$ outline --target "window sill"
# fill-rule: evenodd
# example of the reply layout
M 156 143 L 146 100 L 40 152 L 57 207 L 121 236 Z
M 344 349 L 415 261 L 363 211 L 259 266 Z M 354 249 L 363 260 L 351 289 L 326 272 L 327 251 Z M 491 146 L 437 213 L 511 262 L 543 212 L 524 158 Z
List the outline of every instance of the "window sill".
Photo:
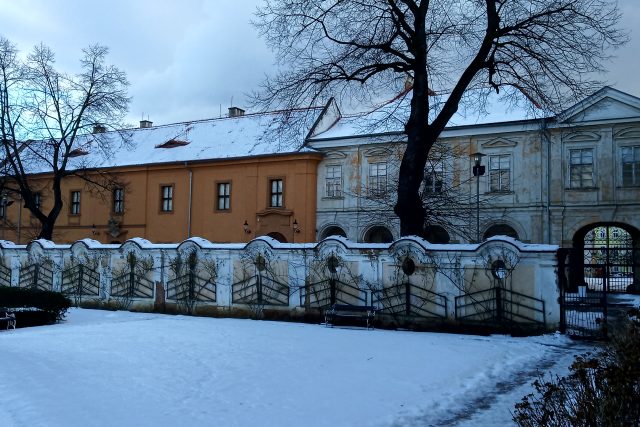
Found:
M 346 198 L 343 196 L 326 196 L 321 198 L 323 199 L 321 200 L 343 200 Z
M 496 190 L 492 191 L 489 191 L 484 194 L 495 195 L 510 195 L 514 194 L 514 191 L 503 191 Z
M 570 188 L 565 188 L 565 191 L 574 192 L 590 192 L 597 191 L 600 189 L 597 187 L 577 187 L 573 188 L 569 187 Z

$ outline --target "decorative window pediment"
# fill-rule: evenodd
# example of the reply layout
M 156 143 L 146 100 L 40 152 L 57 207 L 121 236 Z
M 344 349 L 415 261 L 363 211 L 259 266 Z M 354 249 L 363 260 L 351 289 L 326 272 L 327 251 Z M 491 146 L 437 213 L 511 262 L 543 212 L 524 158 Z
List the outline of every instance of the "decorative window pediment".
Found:
M 375 148 L 364 151 L 364 156 L 369 157 L 386 157 L 392 154 L 392 152 L 390 149 L 380 148 Z
M 640 127 L 628 127 L 617 130 L 614 134 L 614 138 L 617 139 L 640 139 Z
M 601 138 L 601 134 L 594 132 L 588 132 L 585 131 L 581 132 L 572 132 L 568 134 L 563 137 L 563 141 L 566 143 L 591 142 L 598 142 Z
M 512 148 L 517 146 L 518 141 L 514 139 L 510 139 L 502 137 L 498 137 L 490 140 L 481 141 L 481 146 L 486 149 L 491 148 Z
M 332 152 L 328 152 L 325 156 L 326 159 L 344 159 L 348 156 L 343 152 L 337 151 L 330 151 Z

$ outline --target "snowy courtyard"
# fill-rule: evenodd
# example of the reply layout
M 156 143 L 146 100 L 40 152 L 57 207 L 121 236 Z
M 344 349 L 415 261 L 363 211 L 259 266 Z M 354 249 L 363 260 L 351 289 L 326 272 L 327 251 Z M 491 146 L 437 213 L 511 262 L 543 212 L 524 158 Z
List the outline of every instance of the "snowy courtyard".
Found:
M 22 426 L 324 426 L 510 426 L 512 406 L 531 390 L 530 384 L 538 370 L 564 373 L 574 354 L 587 350 L 560 335 L 520 338 L 505 336 L 478 336 L 346 328 L 327 328 L 321 325 L 248 320 L 203 318 L 154 314 L 72 309 L 62 324 L 0 332 L 0 426 Z

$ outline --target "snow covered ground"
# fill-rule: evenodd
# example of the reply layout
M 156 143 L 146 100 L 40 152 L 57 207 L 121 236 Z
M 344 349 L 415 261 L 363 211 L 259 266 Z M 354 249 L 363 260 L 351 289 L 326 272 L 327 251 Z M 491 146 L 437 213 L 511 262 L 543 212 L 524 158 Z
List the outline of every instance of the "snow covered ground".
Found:
M 538 369 L 564 373 L 574 354 L 587 350 L 558 335 L 524 338 L 497 336 L 490 337 L 397 331 L 332 328 L 308 324 L 72 309 L 63 324 L 0 332 L 0 426 L 362 426 L 509 426 L 514 403 L 531 390 L 530 384 Z

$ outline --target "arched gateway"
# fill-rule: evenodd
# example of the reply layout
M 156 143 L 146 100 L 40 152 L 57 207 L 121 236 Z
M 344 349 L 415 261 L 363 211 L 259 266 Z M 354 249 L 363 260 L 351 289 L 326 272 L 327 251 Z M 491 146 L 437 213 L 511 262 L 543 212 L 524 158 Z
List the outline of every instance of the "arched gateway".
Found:
M 591 290 L 595 291 L 618 292 L 637 292 L 640 285 L 640 231 L 630 225 L 619 223 L 597 223 L 584 227 L 576 232 L 573 241 L 573 251 L 570 262 L 571 268 L 570 280 L 574 286 L 585 285 Z

